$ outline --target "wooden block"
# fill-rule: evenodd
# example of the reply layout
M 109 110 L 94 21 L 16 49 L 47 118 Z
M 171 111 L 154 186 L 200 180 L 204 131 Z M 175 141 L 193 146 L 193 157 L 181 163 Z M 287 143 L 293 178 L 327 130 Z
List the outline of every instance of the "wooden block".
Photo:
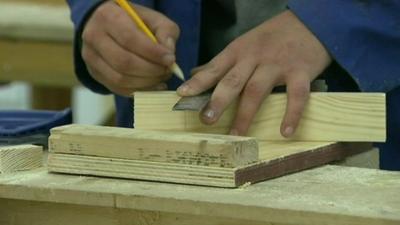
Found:
M 53 153 L 49 154 L 48 163 L 48 170 L 51 172 L 56 172 L 86 175 L 90 175 L 158 181 L 222 187 L 237 187 L 249 182 L 253 183 L 273 178 L 294 172 L 321 165 L 335 160 L 339 160 L 351 155 L 368 149 L 370 145 L 360 144 L 356 146 L 350 143 L 302 142 L 259 142 L 260 160 L 255 163 L 234 168 L 223 168 L 172 163 L 165 163 L 136 160 L 130 160 L 105 157 L 99 157 L 57 153 Z
M 297 131 L 290 140 L 305 141 L 333 141 L 382 142 L 386 140 L 386 127 L 385 94 L 381 93 L 332 93 L 316 92 L 311 94 L 309 101 L 304 112 Z M 135 101 L 134 112 L 135 127 L 139 129 L 154 130 L 163 130 L 184 131 L 208 133 L 218 133 L 223 134 L 228 132 L 233 118 L 236 106 L 235 103 L 231 105 L 216 124 L 211 126 L 202 124 L 199 120 L 197 112 L 183 111 L 172 111 L 173 105 L 178 101 L 179 97 L 174 92 L 168 91 L 162 92 L 136 92 L 134 96 Z M 273 94 L 265 100 L 256 116 L 248 134 L 261 140 L 287 140 L 280 135 L 280 124 L 286 108 L 286 94 Z
M 41 146 L 31 145 L 15 145 L 11 146 L 6 146 L 0 147 L 0 173 L 5 173 L 32 169 L 40 167 L 42 165 L 43 155 L 43 150 Z
M 379 149 L 371 146 L 370 150 L 361 153 L 345 158 L 345 159 L 335 163 L 336 165 L 354 167 L 364 168 L 379 169 L 380 167 L 380 163 L 379 165 L 380 160 L 379 153 Z
M 146 161 L 208 166 L 215 167 L 236 167 L 258 161 L 258 146 L 257 142 L 254 138 L 246 137 L 180 132 L 150 131 L 125 128 L 109 127 L 85 125 L 67 125 L 52 129 L 49 141 L 49 151 L 55 153 L 62 153 L 106 157 L 118 159 L 129 159 Z

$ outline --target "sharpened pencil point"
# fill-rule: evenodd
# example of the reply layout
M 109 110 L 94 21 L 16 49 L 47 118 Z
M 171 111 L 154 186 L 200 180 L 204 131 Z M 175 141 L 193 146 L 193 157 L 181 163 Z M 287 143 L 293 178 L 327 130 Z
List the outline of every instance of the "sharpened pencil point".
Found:
M 175 63 L 171 66 L 171 71 L 180 79 L 183 81 L 185 81 L 184 75 L 180 67 Z

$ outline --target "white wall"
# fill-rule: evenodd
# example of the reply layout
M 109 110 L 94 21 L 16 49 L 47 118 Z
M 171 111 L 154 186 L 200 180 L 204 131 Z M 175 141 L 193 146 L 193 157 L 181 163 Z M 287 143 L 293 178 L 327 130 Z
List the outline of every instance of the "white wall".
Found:
M 101 124 L 109 115 L 114 109 L 113 97 L 110 95 L 105 96 L 96 94 L 82 87 L 77 87 L 73 89 L 72 103 L 72 107 L 74 115 L 74 123 L 89 124 Z M 31 110 L 31 89 L 28 84 L 21 82 L 15 82 L 7 85 L 0 85 L 0 110 L 8 109 Z
M 0 110 L 7 109 L 29 109 L 31 104 L 31 100 L 29 96 L 31 91 L 31 89 L 29 85 L 22 82 L 15 82 L 11 84 L 0 84 Z

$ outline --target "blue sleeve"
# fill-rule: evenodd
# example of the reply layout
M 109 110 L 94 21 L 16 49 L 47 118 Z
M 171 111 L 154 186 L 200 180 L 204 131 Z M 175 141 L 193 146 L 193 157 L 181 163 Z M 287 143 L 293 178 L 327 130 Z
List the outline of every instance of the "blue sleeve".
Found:
M 288 4 L 291 11 L 296 14 L 299 18 L 314 34 L 326 48 L 337 63 L 350 74 L 361 90 L 371 92 L 379 91 L 387 92 L 395 88 L 400 85 L 400 0 L 290 0 Z
M 95 92 L 105 94 L 110 93 L 110 91 L 104 86 L 95 80 L 91 77 L 83 60 L 81 54 L 81 35 L 84 27 L 87 20 L 90 16 L 93 11 L 104 1 L 100 0 L 66 0 L 71 10 L 71 19 L 74 25 L 75 30 L 74 39 L 74 59 L 75 73 L 82 84 L 90 89 Z M 140 4 L 150 7 L 154 6 L 153 0 L 136 0 L 133 2 Z

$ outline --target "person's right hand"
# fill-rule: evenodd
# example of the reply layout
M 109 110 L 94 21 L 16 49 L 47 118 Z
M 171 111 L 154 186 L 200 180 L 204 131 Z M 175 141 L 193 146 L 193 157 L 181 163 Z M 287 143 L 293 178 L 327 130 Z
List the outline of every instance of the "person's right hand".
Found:
M 92 14 L 84 28 L 82 35 L 82 49 L 81 54 L 92 77 L 113 92 L 120 95 L 129 96 L 134 90 L 159 89 L 166 89 L 165 81 L 169 78 L 171 74 L 168 68 L 175 62 L 175 43 L 179 36 L 179 27 L 169 19 L 163 15 L 150 9 L 138 5 L 134 5 L 137 12 L 157 38 L 160 44 L 156 44 L 139 29 L 134 22 L 125 11 L 112 1 L 107 1 L 98 7 Z

